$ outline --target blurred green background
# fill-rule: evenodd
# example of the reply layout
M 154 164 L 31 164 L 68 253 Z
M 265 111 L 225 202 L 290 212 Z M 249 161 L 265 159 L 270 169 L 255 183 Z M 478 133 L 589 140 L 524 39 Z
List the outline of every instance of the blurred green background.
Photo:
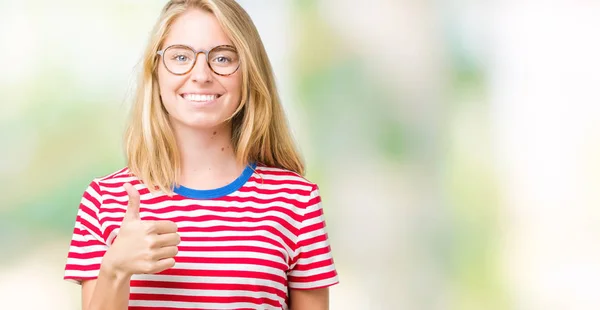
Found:
M 290 123 L 308 164 L 308 178 L 320 185 L 332 247 L 341 282 L 331 290 L 331 309 L 493 310 L 498 309 L 600 309 L 600 249 L 600 187 L 600 92 L 599 2 L 552 2 L 372 0 L 239 0 L 254 19 L 270 56 Z M 105 175 L 124 166 L 121 138 L 137 64 L 149 32 L 164 2 L 134 0 L 78 1 L 0 1 L 0 146 L 0 252 L 0 309 L 80 309 L 79 286 L 61 280 L 80 196 L 92 178 Z

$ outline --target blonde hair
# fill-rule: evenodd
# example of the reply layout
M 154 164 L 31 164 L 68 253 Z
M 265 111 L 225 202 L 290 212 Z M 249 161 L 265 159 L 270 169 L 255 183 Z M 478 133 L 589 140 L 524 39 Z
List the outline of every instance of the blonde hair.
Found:
M 257 30 L 250 17 L 241 6 L 232 0 L 172 0 L 165 5 L 153 30 L 142 59 L 140 76 L 135 90 L 131 112 L 125 135 L 125 147 L 128 165 L 131 172 L 147 185 L 151 191 L 158 189 L 169 194 L 173 194 L 173 187 L 177 185 L 181 167 L 179 152 L 169 119 L 160 99 L 156 72 L 159 61 L 157 54 L 169 32 L 171 25 L 186 10 L 194 8 L 203 10 L 213 14 L 240 54 L 242 81 L 242 89 L 240 105 L 229 120 L 232 126 L 232 141 L 237 161 L 242 164 L 253 162 L 294 171 L 300 175 L 304 175 L 304 166 L 290 133 L 287 122 L 276 87 L 271 65 Z

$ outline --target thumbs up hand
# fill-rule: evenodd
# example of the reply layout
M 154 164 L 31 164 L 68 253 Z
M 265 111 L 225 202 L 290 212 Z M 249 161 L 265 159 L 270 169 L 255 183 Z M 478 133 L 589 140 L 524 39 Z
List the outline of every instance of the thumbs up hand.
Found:
M 140 196 L 138 192 L 131 184 L 127 183 L 123 185 L 128 195 L 128 203 L 125 215 L 124 216 L 123 222 L 129 222 L 137 220 L 140 220 L 139 211 L 140 213 Z
M 124 187 L 128 195 L 128 205 L 117 237 L 106 253 L 101 264 L 107 264 L 109 268 L 122 275 L 129 277 L 134 274 L 150 274 L 157 273 L 172 267 L 176 264 L 174 257 L 178 251 L 177 246 L 180 242 L 180 237 L 177 231 L 177 226 L 174 222 L 166 220 L 156 221 L 143 221 L 140 217 L 140 194 L 133 186 L 127 183 Z

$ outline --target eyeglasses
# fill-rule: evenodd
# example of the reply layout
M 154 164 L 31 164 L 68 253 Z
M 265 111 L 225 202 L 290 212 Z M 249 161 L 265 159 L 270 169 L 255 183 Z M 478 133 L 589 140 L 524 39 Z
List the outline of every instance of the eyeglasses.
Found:
M 236 72 L 240 65 L 240 60 L 236 48 L 230 45 L 222 45 L 214 47 L 208 51 L 204 50 L 195 50 L 189 46 L 181 45 L 173 45 L 157 52 L 162 58 L 166 69 L 171 73 L 177 75 L 183 75 L 189 73 L 193 68 L 197 61 L 198 54 L 205 53 L 207 63 L 210 69 L 216 74 L 222 76 L 227 76 Z

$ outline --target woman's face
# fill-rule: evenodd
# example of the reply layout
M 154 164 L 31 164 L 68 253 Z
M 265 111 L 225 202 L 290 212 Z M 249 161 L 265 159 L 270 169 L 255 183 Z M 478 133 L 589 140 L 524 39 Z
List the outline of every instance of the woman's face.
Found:
M 239 69 L 229 76 L 221 76 L 213 72 L 207 63 L 205 53 L 200 53 L 194 66 L 189 73 L 181 75 L 175 75 L 166 68 L 162 58 L 159 62 L 157 71 L 161 100 L 175 129 L 184 127 L 198 129 L 214 129 L 224 125 L 225 121 L 234 113 L 240 103 L 241 97 L 242 76 Z M 197 9 L 190 9 L 177 18 L 172 25 L 162 47 L 163 50 L 171 45 L 183 45 L 191 47 L 196 50 L 209 50 L 216 46 L 233 44 L 224 32 L 213 14 Z M 191 58 L 179 53 L 159 56 L 167 61 L 183 63 Z M 231 61 L 224 57 L 219 57 L 211 60 L 217 65 Z

